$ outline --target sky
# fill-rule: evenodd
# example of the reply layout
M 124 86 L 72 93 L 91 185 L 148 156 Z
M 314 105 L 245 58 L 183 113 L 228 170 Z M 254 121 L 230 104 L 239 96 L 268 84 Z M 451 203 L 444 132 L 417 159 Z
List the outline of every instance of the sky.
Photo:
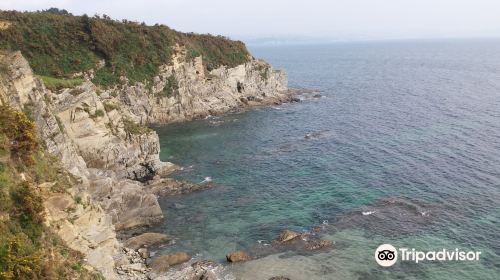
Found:
M 31 10 L 39 10 L 51 7 L 64 8 L 76 15 L 87 14 L 105 14 L 115 19 L 126 19 L 143 22 L 150 24 L 159 23 L 165 24 L 179 31 L 218 34 L 240 39 L 273 38 L 288 38 L 288 40 L 311 38 L 330 40 L 368 40 L 469 37 L 500 37 L 500 0 L 300 0 L 146 0 L 142 1 L 136 0 L 0 0 L 0 9 Z

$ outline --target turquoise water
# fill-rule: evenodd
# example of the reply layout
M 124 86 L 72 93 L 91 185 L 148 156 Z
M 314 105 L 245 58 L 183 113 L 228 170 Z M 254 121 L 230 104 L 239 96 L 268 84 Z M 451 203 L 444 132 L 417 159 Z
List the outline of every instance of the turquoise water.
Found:
M 342 44 L 315 46 L 255 48 L 252 53 L 289 72 L 290 87 L 301 87 L 319 89 L 323 98 L 302 97 L 302 102 L 157 128 L 161 143 L 161 158 L 186 167 L 176 177 L 199 183 L 209 176 L 217 186 L 211 190 L 160 200 L 167 219 L 158 229 L 176 237 L 175 244 L 161 249 L 167 251 L 186 251 L 204 258 L 222 261 L 226 253 L 234 250 L 256 248 L 270 242 L 284 229 L 306 231 L 319 224 L 331 225 L 323 236 L 337 242 L 332 250 L 313 254 L 292 251 L 273 254 L 255 261 L 229 266 L 227 271 L 242 279 L 265 279 L 281 274 L 296 279 L 496 279 L 500 271 L 500 41 L 490 40 L 460 41 L 443 41 Z M 373 259 L 374 250 L 382 243 L 428 250 L 446 248 L 482 251 L 481 260 L 472 262 L 398 263 L 390 268 L 380 268 Z

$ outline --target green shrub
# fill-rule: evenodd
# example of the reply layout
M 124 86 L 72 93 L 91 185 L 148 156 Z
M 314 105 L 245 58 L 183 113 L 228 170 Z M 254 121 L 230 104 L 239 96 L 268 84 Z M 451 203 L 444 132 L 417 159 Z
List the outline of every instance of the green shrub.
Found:
M 106 112 L 110 112 L 114 110 L 118 110 L 119 109 L 119 105 L 114 104 L 105 102 L 103 105 L 104 105 L 104 108 Z
M 18 112 L 7 106 L 0 106 L 0 133 L 6 136 L 11 141 L 8 148 L 10 151 L 11 157 L 22 161 L 26 164 L 29 165 L 33 163 L 33 154 L 38 148 L 38 143 L 34 123 L 25 114 Z
M 168 97 L 178 94 L 179 86 L 177 80 L 174 75 L 172 75 L 167 78 L 166 84 L 161 93 L 162 96 Z
M 80 85 L 85 81 L 81 78 L 70 79 L 56 78 L 47 76 L 37 75 L 37 77 L 41 79 L 46 87 L 51 90 L 59 90 L 65 88 L 72 88 Z M 78 93 L 72 91 L 71 94 L 76 96 L 77 95 L 83 92 L 80 89 Z
M 54 182 L 60 186 L 70 186 L 74 184 L 71 176 L 61 169 L 60 164 L 54 157 L 47 155 L 34 144 L 26 145 L 21 143 L 33 141 L 25 135 L 35 134 L 35 129 L 31 122 L 22 112 L 18 112 L 8 107 L 0 106 L 0 148 L 3 152 L 0 158 L 0 214 L 3 218 L 0 224 L 0 280 L 16 279 L 102 279 L 100 275 L 87 271 L 82 265 L 77 265 L 83 257 L 66 247 L 62 241 L 48 228 L 44 226 L 43 203 L 42 197 L 36 185 L 45 182 Z M 32 160 L 31 164 L 27 164 L 26 161 L 18 160 L 20 154 L 25 156 L 29 155 Z M 16 150 L 24 146 L 22 154 Z M 21 176 L 22 171 L 26 176 Z
M 178 32 L 163 25 L 148 26 L 128 21 L 117 22 L 107 17 L 72 16 L 67 11 L 54 9 L 44 12 L 28 12 L 0 11 L 0 19 L 9 21 L 14 23 L 10 28 L 0 31 L 0 49 L 13 50 L 20 50 L 27 59 L 36 74 L 43 76 L 47 86 L 56 89 L 67 86 L 59 80 L 67 81 L 71 74 L 95 69 L 98 61 L 105 58 L 105 65 L 96 71 L 93 82 L 105 86 L 111 86 L 119 83 L 120 76 L 124 75 L 132 82 L 142 82 L 150 79 L 158 74 L 160 64 L 170 64 L 174 45 L 178 44 L 186 47 L 188 60 L 200 55 L 204 58 L 205 68 L 209 71 L 219 66 L 224 65 L 231 67 L 247 62 L 250 56 L 244 44 L 239 41 L 233 41 L 221 36 L 204 35 Z
M 123 119 L 124 129 L 127 133 L 135 135 L 146 134 L 151 132 L 152 130 L 146 126 L 139 124 L 129 119 Z

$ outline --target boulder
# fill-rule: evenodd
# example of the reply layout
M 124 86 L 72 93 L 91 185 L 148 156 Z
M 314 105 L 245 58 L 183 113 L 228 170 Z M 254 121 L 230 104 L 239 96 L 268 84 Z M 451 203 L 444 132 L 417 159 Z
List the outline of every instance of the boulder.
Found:
M 167 235 L 158 233 L 143 233 L 143 234 L 130 238 L 124 242 L 124 246 L 132 249 L 136 250 L 142 247 L 150 247 L 150 246 L 162 243 L 168 242 L 170 239 Z
M 166 273 L 170 267 L 179 264 L 189 261 L 192 258 L 188 254 L 183 252 L 179 252 L 179 253 L 164 255 L 159 256 L 152 261 L 150 265 L 151 271 L 150 279 L 151 278 L 155 278 L 158 276 Z
M 237 252 L 232 252 L 226 255 L 226 258 L 228 262 L 233 262 L 231 263 L 238 262 L 247 261 L 251 259 L 249 255 L 246 252 L 242 251 L 235 251 Z

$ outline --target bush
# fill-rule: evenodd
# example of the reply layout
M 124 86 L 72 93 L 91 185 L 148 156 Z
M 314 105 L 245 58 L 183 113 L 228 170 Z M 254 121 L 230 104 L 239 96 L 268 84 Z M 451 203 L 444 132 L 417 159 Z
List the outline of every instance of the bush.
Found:
M 45 76 L 39 75 L 36 76 L 41 79 L 46 87 L 51 90 L 59 90 L 65 88 L 72 88 L 81 85 L 84 81 L 84 80 L 80 78 L 72 79 L 64 79 Z M 73 91 L 70 93 L 75 96 L 83 92 L 81 90 L 77 93 L 73 93 Z
M 162 91 L 162 95 L 166 97 L 170 97 L 170 96 L 178 94 L 179 86 L 177 80 L 173 74 L 172 76 L 168 77 L 167 80 L 166 84 Z
M 107 102 L 103 104 L 104 106 L 104 108 L 106 112 L 110 112 L 114 110 L 118 110 L 119 109 L 119 105 L 113 104 L 111 103 L 107 103 Z
M 58 161 L 53 157 L 47 155 L 40 149 L 34 149 L 32 144 L 23 152 L 17 151 L 19 144 L 26 141 L 31 142 L 25 135 L 35 134 L 35 128 L 23 113 L 15 111 L 8 107 L 0 106 L 0 149 L 2 153 L 0 157 L 0 214 L 2 218 L 0 225 L 0 279 L 104 279 L 99 274 L 88 272 L 83 266 L 78 265 L 82 256 L 66 247 L 44 224 L 43 200 L 41 195 L 35 186 L 43 182 L 54 182 L 58 185 L 67 187 L 74 184 L 70 176 L 61 169 Z M 29 155 L 33 161 L 28 165 L 13 155 Z M 21 179 L 21 171 L 26 179 Z
M 0 133 L 10 139 L 9 147 L 10 153 L 14 159 L 23 161 L 25 164 L 30 165 L 33 163 L 33 154 L 38 148 L 38 143 L 34 124 L 25 114 L 16 111 L 7 106 L 0 106 L 0 129 Z
M 139 124 L 129 119 L 123 119 L 124 129 L 127 133 L 134 135 L 147 134 L 151 132 L 152 132 L 152 130 L 146 126 Z
M 128 21 L 118 22 L 106 17 L 71 16 L 67 11 L 54 9 L 43 12 L 28 12 L 0 11 L 0 18 L 14 23 L 10 28 L 0 31 L 0 49 L 13 50 L 20 50 L 27 59 L 36 74 L 41 75 L 47 85 L 54 88 L 67 87 L 58 80 L 67 81 L 75 73 L 95 69 L 98 61 L 105 59 L 106 64 L 95 72 L 94 83 L 106 86 L 111 86 L 119 83 L 120 75 L 126 76 L 131 82 L 142 82 L 150 79 L 159 73 L 159 65 L 171 63 L 174 45 L 178 44 L 186 47 L 188 59 L 201 55 L 204 60 L 205 67 L 209 71 L 219 66 L 224 65 L 231 67 L 247 62 L 250 56 L 244 44 L 239 41 L 233 41 L 221 36 L 203 35 L 177 32 L 163 25 L 148 26 Z

